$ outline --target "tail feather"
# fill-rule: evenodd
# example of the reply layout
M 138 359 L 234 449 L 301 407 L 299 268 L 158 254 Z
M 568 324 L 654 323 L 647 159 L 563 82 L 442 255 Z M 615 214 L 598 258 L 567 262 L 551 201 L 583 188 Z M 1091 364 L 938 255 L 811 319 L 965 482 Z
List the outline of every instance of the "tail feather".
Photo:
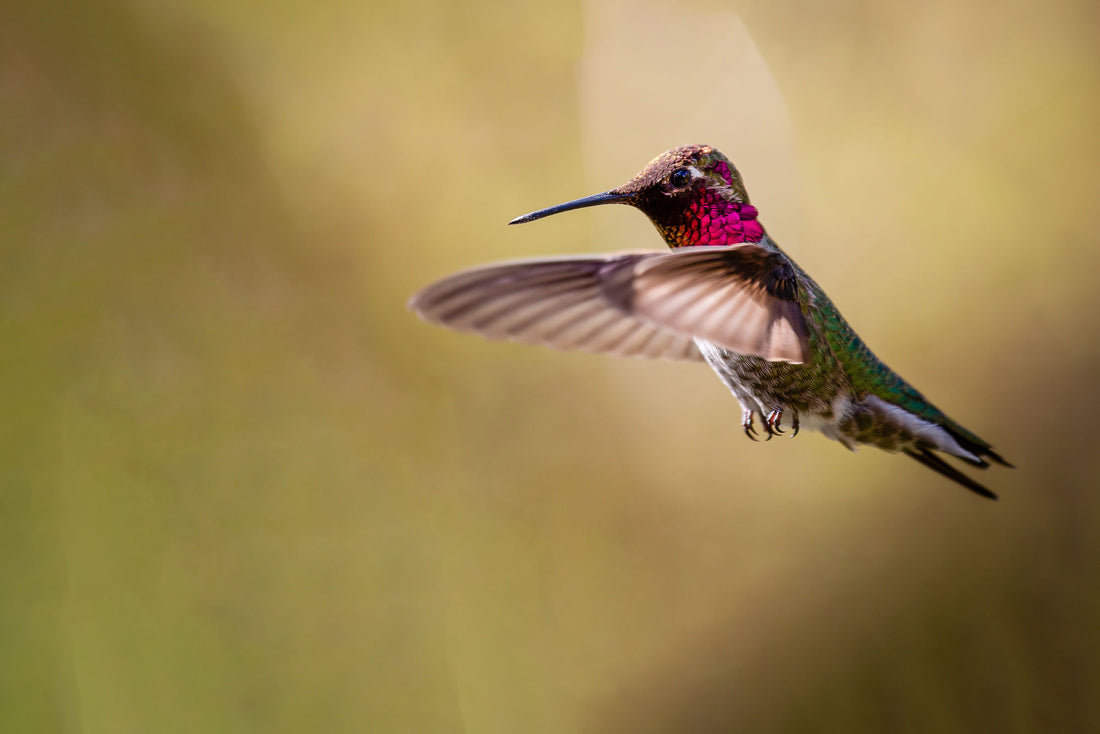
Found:
M 952 480 L 978 494 L 989 499 L 998 500 L 997 495 L 962 472 L 949 464 L 926 448 L 917 449 L 911 448 L 904 448 L 904 453 L 920 463 L 947 478 Z M 989 456 L 1000 463 L 1009 465 L 987 449 L 981 453 Z M 987 467 L 988 463 L 974 464 L 978 466 Z
M 981 459 L 981 462 L 968 462 L 982 468 L 986 468 L 989 464 L 983 460 L 987 458 L 998 464 L 1010 468 L 1016 468 L 994 451 L 991 446 L 953 421 L 948 419 L 941 422 L 941 427 L 956 440 L 962 448 Z

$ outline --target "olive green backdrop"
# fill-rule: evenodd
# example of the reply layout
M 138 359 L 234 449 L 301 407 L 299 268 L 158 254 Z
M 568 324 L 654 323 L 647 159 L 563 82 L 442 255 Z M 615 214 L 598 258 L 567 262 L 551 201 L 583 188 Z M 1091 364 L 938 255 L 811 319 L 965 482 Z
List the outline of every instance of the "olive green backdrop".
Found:
M 1093 426 L 1099 392 L 1100 12 L 1088 0 L 895 3 L 571 4 L 508 2 L 102 2 L 38 2 L 0 7 L 0 726 L 4 732 L 451 732 L 1082 731 L 1100 729 L 1100 449 Z M 513 215 L 618 185 L 665 147 L 710 142 L 739 162 L 768 231 L 823 285 L 880 356 L 1020 467 L 983 474 L 1003 501 L 986 503 L 904 459 L 866 450 L 854 455 L 816 435 L 752 445 L 740 433 L 738 404 L 703 366 L 626 361 L 487 342 L 423 325 L 403 307 L 412 291 L 456 269 L 499 258 L 661 245 L 641 216 L 622 207 L 576 213 L 515 229 L 503 226 Z

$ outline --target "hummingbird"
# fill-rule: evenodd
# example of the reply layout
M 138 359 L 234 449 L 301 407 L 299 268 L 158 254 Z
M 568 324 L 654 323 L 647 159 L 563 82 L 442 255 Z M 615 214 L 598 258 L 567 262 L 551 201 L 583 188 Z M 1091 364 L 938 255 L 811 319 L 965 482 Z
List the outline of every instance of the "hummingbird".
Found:
M 491 264 L 460 272 L 430 285 L 413 296 L 408 306 L 425 321 L 491 338 L 616 355 L 707 362 L 741 404 L 743 433 L 757 441 L 756 417 L 766 438 L 813 428 L 851 450 L 864 444 L 907 456 L 981 496 L 996 500 L 997 496 L 943 457 L 948 456 L 984 470 L 992 462 L 1011 467 L 988 443 L 952 419 L 874 355 L 819 286 L 766 234 L 736 167 L 719 150 L 702 144 L 675 148 L 655 158 L 627 183 L 608 191 L 524 214 L 508 224 L 531 222 L 553 214 L 605 204 L 627 204 L 644 212 L 672 251 L 646 251 L 530 259 Z

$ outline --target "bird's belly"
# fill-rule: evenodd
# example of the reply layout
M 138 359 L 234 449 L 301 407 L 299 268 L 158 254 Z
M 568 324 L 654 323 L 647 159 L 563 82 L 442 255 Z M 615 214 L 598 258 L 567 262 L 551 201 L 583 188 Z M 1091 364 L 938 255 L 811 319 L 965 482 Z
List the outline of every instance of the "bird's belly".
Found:
M 781 410 L 791 418 L 797 415 L 801 429 L 817 429 L 830 438 L 842 440 L 836 426 L 848 410 L 849 395 L 824 369 L 808 364 L 792 364 L 784 362 L 772 362 L 759 357 L 738 354 L 697 338 L 696 343 L 705 359 L 745 408 L 765 415 L 774 410 Z

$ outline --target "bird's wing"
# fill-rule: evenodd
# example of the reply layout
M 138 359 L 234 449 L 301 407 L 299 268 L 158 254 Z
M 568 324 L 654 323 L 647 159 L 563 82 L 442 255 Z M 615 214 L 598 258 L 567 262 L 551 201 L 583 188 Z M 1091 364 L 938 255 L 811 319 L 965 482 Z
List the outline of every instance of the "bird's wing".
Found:
M 529 260 L 485 266 L 453 275 L 422 290 L 408 305 L 426 321 L 493 338 L 620 355 L 689 360 L 702 359 L 693 341 L 696 336 L 733 351 L 775 361 L 804 362 L 808 354 L 807 331 L 796 297 L 797 281 L 788 261 L 779 254 L 754 245 L 689 248 L 665 253 L 655 252 Z
M 654 322 L 676 331 L 693 335 L 738 353 L 759 356 L 772 361 L 803 363 L 809 358 L 808 329 L 798 301 L 798 278 L 788 259 L 781 254 L 756 245 L 744 244 L 730 247 L 693 247 L 653 255 L 636 264 L 633 288 L 633 310 Z
M 413 297 L 408 306 L 426 321 L 460 331 L 473 332 L 492 339 L 504 339 L 562 349 L 577 349 L 616 355 L 696 361 L 703 360 L 690 333 L 670 330 L 634 313 L 629 306 L 633 270 L 638 261 L 652 254 L 630 253 L 619 255 L 526 260 L 483 266 L 452 275 L 425 288 Z

